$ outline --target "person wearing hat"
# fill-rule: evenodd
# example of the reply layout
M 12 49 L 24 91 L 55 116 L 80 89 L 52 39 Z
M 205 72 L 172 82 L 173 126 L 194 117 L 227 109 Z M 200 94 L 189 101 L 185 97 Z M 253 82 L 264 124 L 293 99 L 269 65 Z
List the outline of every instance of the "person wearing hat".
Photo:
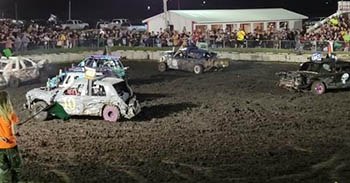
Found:
M 19 174 L 20 170 L 21 160 L 18 148 L 16 143 L 15 130 L 15 124 L 18 120 L 17 116 L 13 109 L 8 93 L 5 91 L 0 91 L 0 182 L 3 183 L 12 182 L 10 183 L 19 182 Z

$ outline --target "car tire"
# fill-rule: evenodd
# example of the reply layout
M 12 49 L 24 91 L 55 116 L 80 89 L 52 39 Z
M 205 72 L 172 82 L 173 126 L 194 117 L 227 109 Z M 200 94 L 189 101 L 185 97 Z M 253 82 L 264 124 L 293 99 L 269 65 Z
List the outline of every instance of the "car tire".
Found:
M 12 77 L 9 78 L 8 85 L 10 88 L 18 88 L 20 85 L 20 79 L 19 79 L 15 77 L 10 76 Z
M 325 84 L 319 81 L 315 81 L 312 85 L 311 87 L 311 91 L 315 94 L 320 95 L 325 93 L 326 91 L 326 86 L 324 85 Z
M 118 108 L 114 106 L 106 106 L 103 110 L 103 114 L 102 114 L 105 121 L 115 122 L 119 120 L 120 118 L 120 112 Z
M 195 65 L 193 69 L 193 71 L 195 74 L 199 74 L 203 73 L 203 66 L 201 65 Z
M 48 118 L 48 114 L 49 115 L 47 111 L 43 111 L 43 109 L 47 108 L 48 104 L 46 102 L 42 101 L 38 101 L 33 104 L 32 110 L 32 114 L 36 120 L 40 121 L 44 121 Z
M 167 69 L 167 65 L 163 62 L 162 62 L 158 64 L 158 70 L 161 72 L 165 72 Z

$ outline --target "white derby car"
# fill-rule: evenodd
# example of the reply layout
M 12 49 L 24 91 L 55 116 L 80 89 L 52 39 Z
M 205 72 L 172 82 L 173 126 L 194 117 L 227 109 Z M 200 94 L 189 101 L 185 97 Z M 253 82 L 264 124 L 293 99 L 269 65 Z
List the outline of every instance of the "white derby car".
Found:
M 19 87 L 21 83 L 26 82 L 28 82 L 34 80 L 39 80 L 43 82 L 47 80 L 47 75 L 48 74 L 43 71 L 44 67 L 47 62 L 47 60 L 42 60 L 38 62 L 36 62 L 31 59 L 23 57 L 1 57 L 0 60 L 0 86 Z
M 51 105 L 52 105 L 56 102 L 60 104 L 69 115 L 74 116 L 101 116 L 107 121 L 117 121 L 122 117 L 129 119 L 138 114 L 141 110 L 140 105 L 128 84 L 122 79 L 110 77 L 102 78 L 89 79 L 83 78 L 76 79 L 69 87 L 63 88 L 57 88 L 49 91 L 44 88 L 36 88 L 27 92 L 26 97 L 27 101 L 25 107 L 31 111 L 37 120 L 42 121 L 47 119 L 49 114 L 47 111 L 41 111 Z

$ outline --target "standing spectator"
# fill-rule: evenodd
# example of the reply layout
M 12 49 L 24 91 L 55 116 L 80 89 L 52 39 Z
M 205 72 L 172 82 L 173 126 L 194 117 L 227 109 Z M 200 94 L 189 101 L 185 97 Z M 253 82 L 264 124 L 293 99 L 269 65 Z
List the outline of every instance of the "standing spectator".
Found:
M 238 47 L 243 47 L 244 45 L 244 39 L 246 34 L 244 30 L 241 28 L 240 28 L 236 35 L 237 39 Z
M 14 43 L 10 37 L 7 37 L 7 39 L 5 43 L 5 48 L 7 48 L 11 50 L 12 53 L 13 51 L 13 45 Z
M 27 51 L 28 49 L 28 45 L 30 41 L 30 40 L 25 33 L 24 35 L 23 33 L 22 42 L 22 51 Z
M 15 52 L 19 52 L 21 48 L 22 44 L 22 40 L 18 34 L 15 38 L 14 44 L 15 50 Z
M 21 161 L 20 155 L 17 147 L 15 135 L 16 134 L 15 129 L 15 124 L 18 120 L 17 116 L 13 109 L 12 105 L 7 92 L 2 90 L 0 93 L 0 127 L 1 125 L 0 132 L 0 182 L 9 182 L 14 183 L 19 181 L 19 173 Z

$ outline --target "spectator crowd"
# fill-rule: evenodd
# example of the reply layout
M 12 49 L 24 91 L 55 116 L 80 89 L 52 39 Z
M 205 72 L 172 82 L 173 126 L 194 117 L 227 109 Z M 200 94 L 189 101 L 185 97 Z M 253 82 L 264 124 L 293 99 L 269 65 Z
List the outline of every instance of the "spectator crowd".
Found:
M 333 41 L 337 44 L 344 44 L 348 48 L 348 42 L 350 42 L 350 24 L 349 19 L 346 15 L 341 15 L 330 18 L 318 28 L 309 32 L 305 30 L 290 30 L 286 28 L 281 30 L 271 29 L 264 31 L 255 30 L 254 32 L 248 33 L 241 29 L 233 31 L 219 29 L 206 31 L 202 30 L 197 30 L 192 33 L 184 31 L 180 32 L 175 31 L 163 30 L 162 29 L 157 32 L 148 32 L 124 29 L 111 29 L 71 30 L 62 30 L 33 23 L 25 26 L 14 23 L 10 20 L 0 20 L 0 49 L 8 48 L 16 52 L 32 49 L 45 48 L 43 49 L 56 48 L 93 47 L 108 45 L 109 46 L 144 46 L 148 47 L 152 46 L 163 47 L 179 46 L 183 45 L 194 44 L 198 42 L 208 42 L 211 47 L 261 47 L 284 48 L 291 48 L 296 47 L 297 43 L 308 41 L 318 41 L 322 42 Z M 289 45 L 281 43 L 281 41 L 285 41 Z

